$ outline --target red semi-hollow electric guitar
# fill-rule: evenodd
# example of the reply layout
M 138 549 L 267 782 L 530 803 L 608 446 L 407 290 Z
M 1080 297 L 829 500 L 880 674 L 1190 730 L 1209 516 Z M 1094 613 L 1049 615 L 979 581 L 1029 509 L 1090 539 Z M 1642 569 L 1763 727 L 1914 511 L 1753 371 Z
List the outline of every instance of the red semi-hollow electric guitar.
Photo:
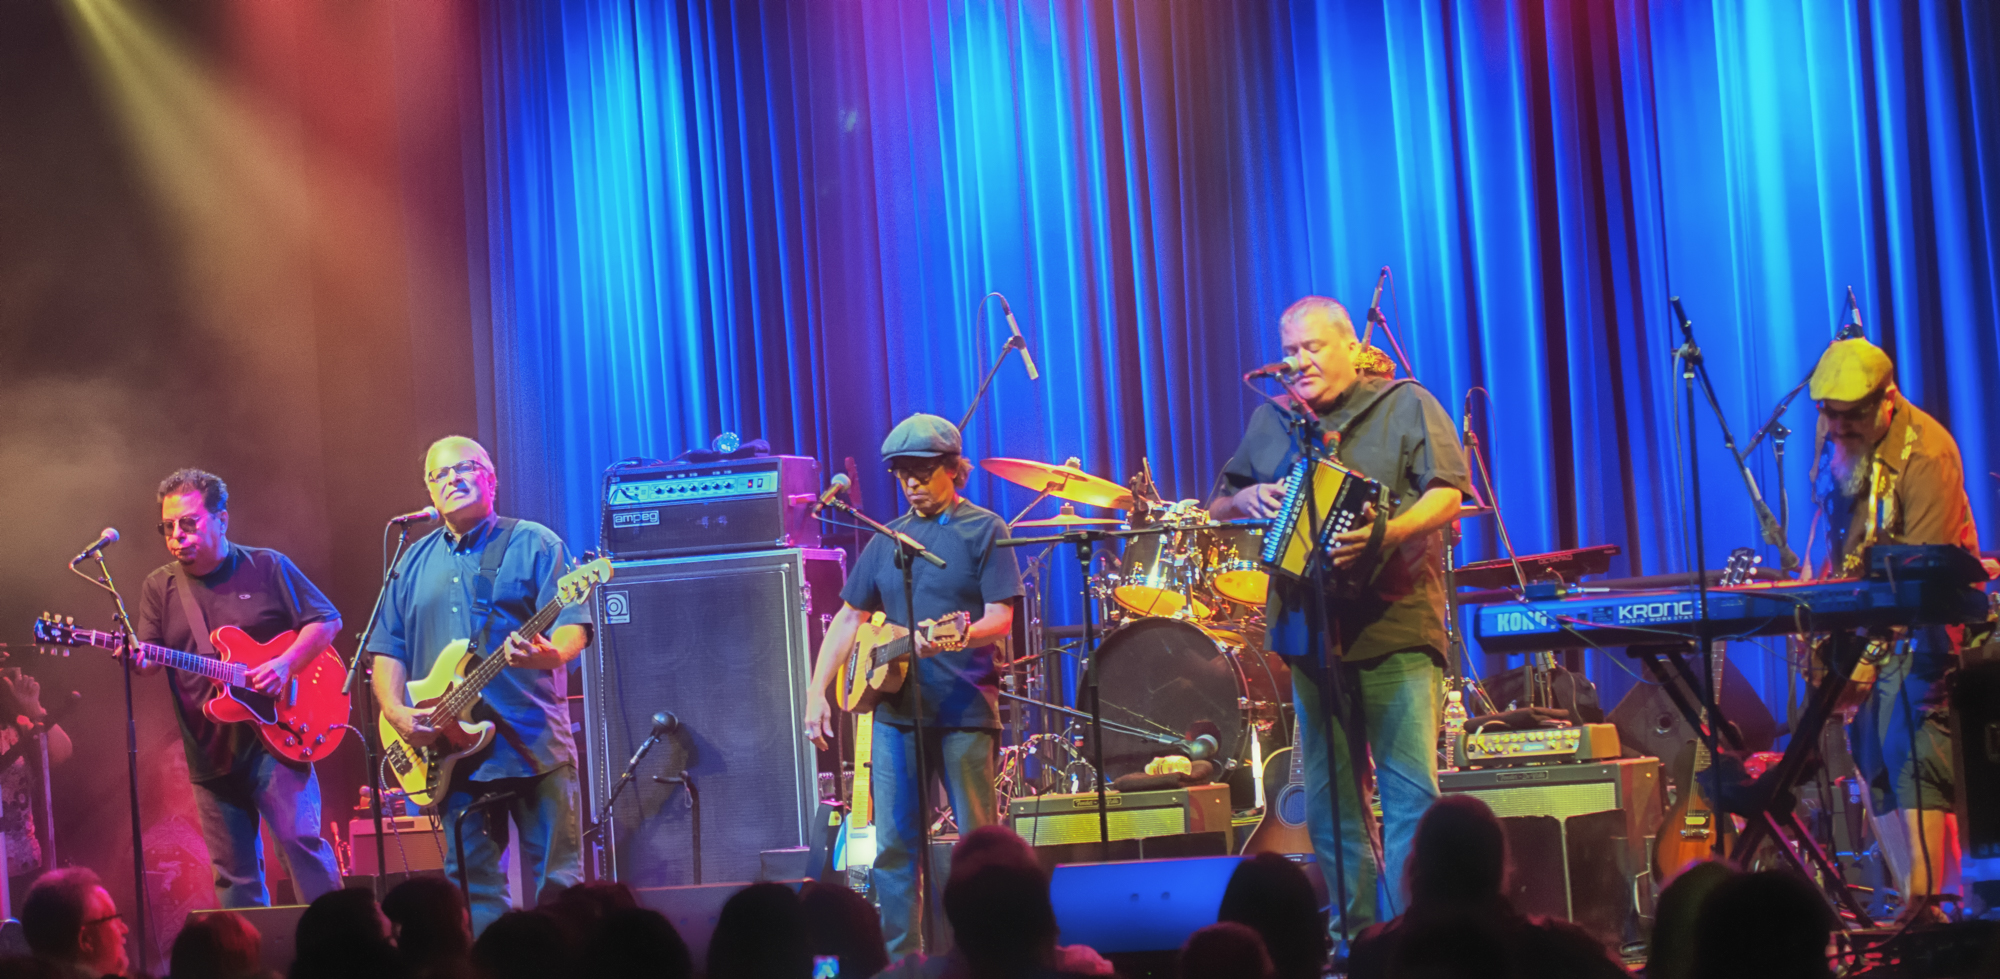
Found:
M 137 644 L 142 657 L 167 667 L 203 676 L 217 683 L 217 693 L 202 707 L 205 714 L 217 723 L 255 723 L 267 747 L 275 754 L 298 763 L 310 763 L 330 755 L 340 744 L 349 715 L 349 697 L 341 691 L 345 668 L 331 651 L 323 652 L 291 677 L 276 695 L 262 693 L 246 685 L 247 671 L 287 652 L 297 637 L 296 630 L 286 632 L 261 645 L 236 626 L 222 626 L 211 634 L 219 659 L 147 643 Z M 88 645 L 121 653 L 125 641 L 119 633 L 75 628 L 73 619 L 62 619 L 46 613 L 33 624 L 37 643 L 63 647 Z

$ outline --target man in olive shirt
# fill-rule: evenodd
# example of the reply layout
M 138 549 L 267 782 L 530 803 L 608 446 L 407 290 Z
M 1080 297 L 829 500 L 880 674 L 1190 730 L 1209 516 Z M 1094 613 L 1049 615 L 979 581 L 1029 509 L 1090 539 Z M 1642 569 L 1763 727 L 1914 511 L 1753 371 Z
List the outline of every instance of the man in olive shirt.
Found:
M 1820 437 L 1829 451 L 1825 467 L 1815 466 L 1815 495 L 1829 528 L 1828 577 L 1859 577 L 1865 574 L 1867 549 L 1878 543 L 1956 545 L 1977 556 L 1978 545 L 1958 447 L 1947 429 L 1903 397 L 1893 380 L 1893 366 L 1885 353 L 1863 338 L 1834 342 L 1823 355 L 1810 381 L 1810 395 L 1819 403 Z M 1911 859 L 1890 861 L 1910 868 L 1902 882 L 1904 895 L 1936 895 L 1955 836 L 1949 817 L 1954 796 L 1950 734 L 1946 723 L 1944 675 L 1959 659 L 1952 628 L 1934 626 L 1910 629 L 1907 640 L 1877 665 L 1876 684 L 1849 727 L 1852 755 L 1870 790 L 1870 809 L 1879 821 L 1898 811 Z
M 1267 611 L 1267 647 L 1291 663 L 1308 801 L 1308 824 L 1320 866 L 1330 879 L 1337 865 L 1346 871 L 1345 929 L 1350 935 L 1401 911 L 1401 881 L 1418 820 L 1438 794 L 1435 752 L 1445 643 L 1441 529 L 1456 517 L 1463 495 L 1470 492 L 1467 466 L 1450 418 L 1431 395 L 1412 381 L 1361 375 L 1354 360 L 1362 349 L 1345 308 L 1332 299 L 1310 295 L 1287 308 L 1279 323 L 1283 350 L 1307 363 L 1291 387 L 1307 404 L 1260 405 L 1252 415 L 1242 442 L 1222 473 L 1225 490 L 1209 506 L 1217 519 L 1269 518 L 1283 502 L 1283 482 L 1302 455 L 1287 416 L 1302 409 L 1314 411 L 1338 462 L 1387 487 L 1390 507 L 1380 542 L 1371 554 L 1372 523 L 1334 538 L 1329 552 L 1333 576 L 1354 579 L 1324 600 L 1320 650 L 1311 648 L 1310 597 L 1305 581 L 1274 579 Z M 1339 765 L 1341 860 L 1336 861 L 1334 823 L 1329 807 L 1329 723 L 1321 689 L 1328 663 L 1340 671 L 1337 686 L 1350 701 L 1332 735 L 1332 757 Z M 1384 815 L 1382 842 L 1387 867 L 1378 867 L 1373 821 L 1353 775 L 1372 758 Z M 1377 910 L 1377 880 L 1386 872 L 1388 905 Z

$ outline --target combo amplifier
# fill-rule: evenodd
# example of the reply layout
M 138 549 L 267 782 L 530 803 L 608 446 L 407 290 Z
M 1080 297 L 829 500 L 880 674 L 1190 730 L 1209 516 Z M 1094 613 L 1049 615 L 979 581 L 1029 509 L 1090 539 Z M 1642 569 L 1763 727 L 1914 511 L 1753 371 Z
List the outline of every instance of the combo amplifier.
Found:
M 799 456 L 763 456 L 698 464 L 685 463 L 616 467 L 605 472 L 601 501 L 603 549 L 616 559 L 626 560 L 693 554 L 818 547 L 821 541 L 813 506 L 821 490 L 818 461 Z
M 1615 725 L 1601 723 L 1552 728 L 1514 729 L 1468 732 L 1459 739 L 1458 762 L 1459 766 L 1480 768 L 1610 759 L 1619 757 L 1622 753 Z
M 1577 923 L 1607 939 L 1623 942 L 1642 937 L 1642 920 L 1651 916 L 1654 885 L 1645 879 L 1650 872 L 1650 841 L 1663 819 L 1659 761 L 1654 758 L 1439 773 L 1443 792 L 1473 795 L 1485 801 L 1502 821 L 1510 853 L 1509 897 L 1519 912 L 1560 917 Z
M 1226 847 L 1232 830 L 1229 786 L 1218 783 L 1165 790 L 1105 793 L 1110 837 L 1113 841 L 1220 832 Z M 1101 834 L 1096 792 L 1073 794 L 1054 794 L 1017 798 L 1008 806 L 1013 830 L 1031 845 L 1040 846 L 1099 842 Z

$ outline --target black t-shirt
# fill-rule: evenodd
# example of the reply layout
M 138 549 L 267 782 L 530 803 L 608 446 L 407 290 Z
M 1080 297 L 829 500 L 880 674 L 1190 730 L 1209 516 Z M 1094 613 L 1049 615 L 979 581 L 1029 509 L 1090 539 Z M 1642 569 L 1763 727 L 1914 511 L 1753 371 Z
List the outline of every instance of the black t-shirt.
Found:
M 1363 378 L 1319 418 L 1325 432 L 1340 434 L 1335 460 L 1388 488 L 1395 516 L 1410 509 L 1434 481 L 1471 494 L 1467 462 L 1450 418 L 1432 395 L 1414 382 Z M 1325 639 L 1344 661 L 1365 661 L 1403 650 L 1420 649 L 1443 653 L 1442 535 L 1431 533 L 1412 538 L 1395 551 L 1380 555 L 1381 569 L 1364 599 L 1333 603 Z M 1254 484 L 1283 482 L 1299 459 L 1298 446 L 1283 412 L 1268 402 L 1254 410 L 1241 444 L 1222 472 L 1222 482 L 1230 493 Z M 1304 612 L 1308 595 L 1297 581 L 1275 576 L 1267 609 L 1267 647 L 1273 652 L 1296 658 L 1311 652 Z
M 1008 601 L 1024 593 L 1017 561 L 1012 549 L 995 547 L 992 542 L 1006 536 L 1006 525 L 996 514 L 962 499 L 935 518 L 924 518 L 911 511 L 888 522 L 889 527 L 907 534 L 947 562 L 943 570 L 920 558 L 915 561 L 911 592 L 918 622 L 965 610 L 976 622 L 983 614 L 985 604 Z M 920 661 L 916 673 L 921 683 L 925 724 L 945 727 L 998 729 L 997 679 L 990 646 L 935 654 Z M 865 546 L 841 593 L 845 603 L 863 611 L 883 611 L 889 622 L 907 627 L 912 620 L 906 605 L 902 571 L 896 567 L 896 545 L 878 535 Z M 908 684 L 876 707 L 877 719 L 900 725 L 913 724 L 908 702 L 913 684 Z
M 176 590 L 191 580 L 191 592 L 211 634 L 224 625 L 235 625 L 260 644 L 307 624 L 339 618 L 335 608 L 288 557 L 274 550 L 232 544 L 220 565 L 208 575 L 183 579 L 179 565 L 167 564 L 149 574 L 142 585 L 137 631 L 140 641 L 192 652 L 199 651 Z M 226 775 L 263 749 L 255 726 L 245 723 L 217 724 L 200 710 L 216 691 L 214 682 L 191 673 L 169 669 L 170 684 L 176 699 L 191 780 L 202 781 Z

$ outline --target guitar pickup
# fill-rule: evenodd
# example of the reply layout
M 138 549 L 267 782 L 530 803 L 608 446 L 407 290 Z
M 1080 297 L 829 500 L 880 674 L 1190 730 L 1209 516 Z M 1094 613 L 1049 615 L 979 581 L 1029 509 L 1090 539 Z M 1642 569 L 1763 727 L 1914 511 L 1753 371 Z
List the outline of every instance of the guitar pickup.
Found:
M 285 691 L 285 703 L 287 707 L 296 706 L 298 700 L 299 688 L 299 682 L 295 677 L 287 680 Z

